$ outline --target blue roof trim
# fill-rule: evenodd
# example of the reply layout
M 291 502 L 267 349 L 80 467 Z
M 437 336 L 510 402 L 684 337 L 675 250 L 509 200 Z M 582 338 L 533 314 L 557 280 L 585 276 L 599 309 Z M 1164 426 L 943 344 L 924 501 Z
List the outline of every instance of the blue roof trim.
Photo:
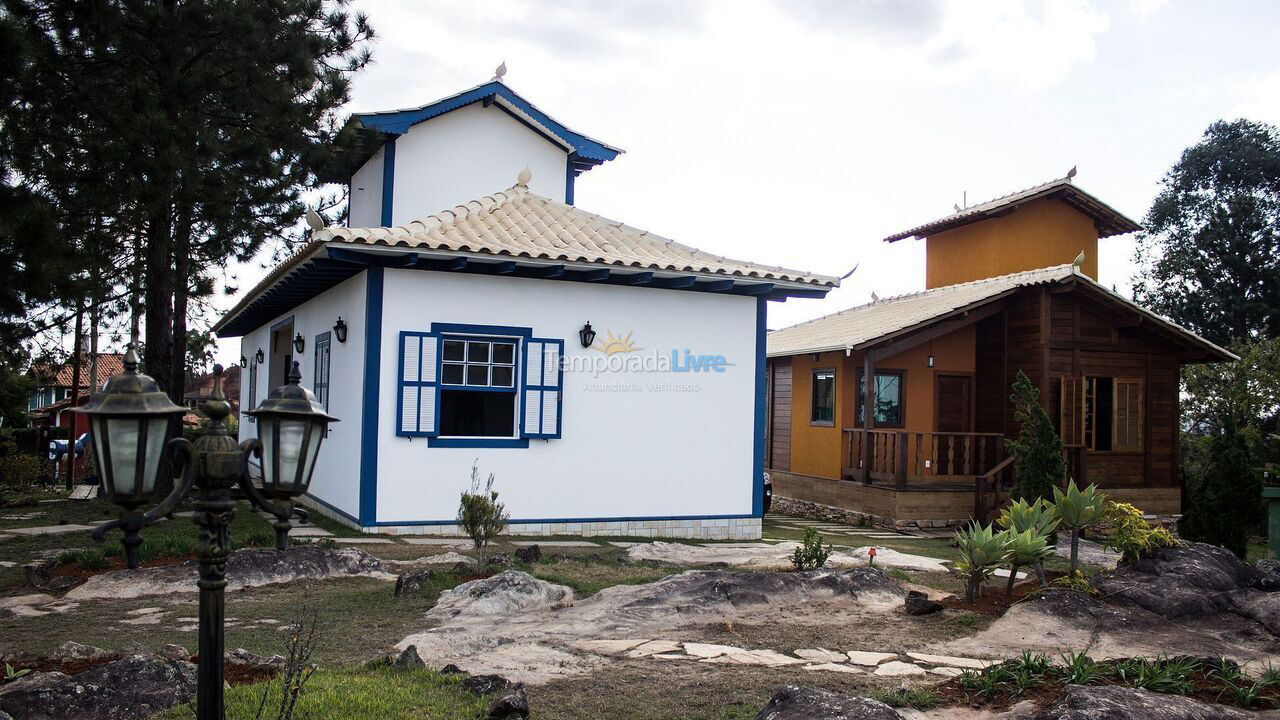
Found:
M 557 137 L 573 147 L 581 170 L 615 159 L 621 152 L 589 137 L 571 130 L 552 118 L 499 81 L 492 81 L 472 89 L 415 109 L 381 113 L 357 114 L 353 116 L 364 128 L 388 133 L 403 134 L 416 124 L 488 98 L 501 97 L 534 119 Z

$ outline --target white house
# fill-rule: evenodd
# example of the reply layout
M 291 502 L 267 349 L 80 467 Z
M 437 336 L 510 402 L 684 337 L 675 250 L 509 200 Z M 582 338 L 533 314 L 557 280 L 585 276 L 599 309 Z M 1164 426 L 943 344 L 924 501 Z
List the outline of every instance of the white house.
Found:
M 307 501 L 322 512 L 370 532 L 454 534 L 459 495 L 470 487 L 471 468 L 496 476 L 495 486 L 510 513 L 512 533 L 727 538 L 758 538 L 763 507 L 766 302 L 826 295 L 837 279 L 714 256 L 572 206 L 574 176 L 621 152 L 563 127 L 497 81 L 422 108 L 355 117 L 370 138 L 350 172 L 352 226 L 313 231 L 311 242 L 273 271 L 214 327 L 221 337 L 243 337 L 242 407 L 254 407 L 283 377 L 294 358 L 319 399 L 337 418 L 321 450 Z M 242 437 L 257 433 L 251 422 L 244 422 Z

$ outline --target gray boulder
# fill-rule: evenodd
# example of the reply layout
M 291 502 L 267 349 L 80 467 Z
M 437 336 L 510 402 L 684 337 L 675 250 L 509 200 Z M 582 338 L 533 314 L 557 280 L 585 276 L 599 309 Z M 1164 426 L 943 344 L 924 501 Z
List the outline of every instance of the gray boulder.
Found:
M 1280 712 L 1254 713 L 1220 705 L 1206 703 L 1180 696 L 1155 693 L 1144 690 L 1113 686 L 1068 686 L 1059 702 L 1036 715 L 1034 720 L 1256 720 L 1280 718 Z
M 511 570 L 491 577 L 464 583 L 441 595 L 435 606 L 428 612 L 427 617 L 433 619 L 443 619 L 461 616 L 513 616 L 529 612 L 562 608 L 572 604 L 574 599 L 573 591 L 568 587 L 545 582 L 523 572 Z
M 540 547 L 536 544 L 529 545 L 517 548 L 514 552 L 515 559 L 521 562 L 528 563 L 535 563 L 541 560 L 542 554 Z
M 940 603 L 930 600 L 926 594 L 922 592 L 913 590 L 908 592 L 904 602 L 904 610 L 908 615 L 917 616 L 932 614 L 943 610 L 944 606 Z
M 413 594 L 417 592 L 425 585 L 429 584 L 434 577 L 435 573 L 433 570 L 420 570 L 399 575 L 396 579 L 396 583 L 394 591 L 394 597 L 398 599 L 404 596 Z
M 1114 602 L 1137 606 L 1169 619 L 1202 617 L 1224 613 L 1232 613 L 1260 623 L 1273 633 L 1280 634 L 1280 594 L 1267 590 L 1280 583 L 1270 566 L 1256 567 L 1241 560 L 1225 548 L 1195 542 L 1183 547 L 1161 549 L 1134 564 L 1094 581 L 1103 596 Z
M 97 660 L 109 657 L 112 654 L 100 648 L 71 641 L 66 641 L 57 647 L 50 657 L 54 660 L 62 661 L 77 660 Z
M 415 645 L 410 645 L 403 650 L 393 663 L 394 666 L 401 669 L 420 669 L 426 667 L 425 661 L 419 656 Z
M 898 584 L 877 568 L 864 567 L 850 570 L 818 570 L 802 572 L 751 572 L 687 571 L 650 585 L 648 594 L 624 605 L 623 609 L 654 607 L 668 607 L 679 612 L 683 607 L 704 608 L 711 604 L 731 606 L 735 608 L 771 604 L 781 601 L 794 602 L 806 597 L 851 597 L 855 599 L 901 602 L 906 594 Z
M 529 716 L 529 707 L 523 685 L 517 685 L 506 690 L 491 703 L 485 716 L 486 720 L 526 720 Z
M 762 710 L 755 716 L 755 720 L 903 720 L 903 716 L 891 707 L 881 702 L 862 697 L 841 695 L 821 690 L 796 686 L 786 686 L 779 690 Z
M 336 577 L 363 576 L 392 580 L 394 576 L 384 571 L 379 559 L 357 548 L 329 548 L 309 544 L 293 546 L 285 551 L 270 549 L 245 549 L 234 552 L 228 557 L 226 569 L 228 591 L 305 579 L 309 580 Z M 198 592 L 195 560 L 179 564 L 135 570 L 120 570 L 92 576 L 83 584 L 67 593 L 64 599 L 76 601 L 110 598 L 116 599 Z
M 503 676 L 492 674 L 470 676 L 464 679 L 460 685 L 462 689 L 477 695 L 488 695 L 511 688 L 513 684 Z
M 190 702 L 196 694 L 196 666 L 192 663 L 142 656 L 130 656 L 103 665 L 71 677 L 55 678 L 56 682 L 8 691 L 0 696 L 0 709 L 25 720 L 137 720 L 150 717 L 176 705 Z
M 278 672 L 283 670 L 286 663 L 285 657 L 277 654 L 269 657 L 256 654 L 242 648 L 238 648 L 224 655 L 224 664 L 229 665 L 246 666 L 260 672 Z M 180 645 L 176 649 L 186 651 Z

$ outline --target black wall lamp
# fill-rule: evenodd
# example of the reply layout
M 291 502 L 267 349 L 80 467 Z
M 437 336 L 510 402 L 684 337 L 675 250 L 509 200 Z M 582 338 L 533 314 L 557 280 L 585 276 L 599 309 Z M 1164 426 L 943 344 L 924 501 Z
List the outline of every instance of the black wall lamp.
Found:
M 298 333 L 293 340 L 293 346 L 297 354 L 302 354 L 304 350 L 305 346 L 305 341 L 302 335 Z
M 248 361 L 246 357 L 242 355 L 240 358 L 240 365 L 242 368 L 246 368 L 248 364 Z
M 591 347 L 596 337 L 596 332 L 593 330 L 589 320 L 579 332 L 580 340 L 582 347 L 587 348 Z
M 265 358 L 263 350 L 259 348 L 255 356 L 255 359 L 258 364 L 264 363 Z
M 347 333 L 348 327 L 344 320 L 339 316 L 333 327 L 334 334 L 339 343 L 345 343 L 347 339 Z

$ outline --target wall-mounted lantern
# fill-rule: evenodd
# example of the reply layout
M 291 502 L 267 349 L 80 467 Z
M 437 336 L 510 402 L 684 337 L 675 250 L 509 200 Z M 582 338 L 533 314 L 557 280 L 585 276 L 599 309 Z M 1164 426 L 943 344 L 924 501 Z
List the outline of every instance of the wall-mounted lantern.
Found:
M 293 340 L 293 347 L 296 353 L 300 355 L 304 352 L 305 344 L 305 340 L 299 332 Z
M 240 365 L 242 368 L 246 368 L 248 363 L 248 361 L 246 357 L 242 355 L 240 358 Z
M 935 356 L 931 354 L 927 356 L 927 367 L 932 368 L 935 366 Z
M 586 348 L 590 348 L 594 342 L 596 337 L 596 332 L 593 330 L 589 320 L 579 332 L 580 340 L 582 347 Z
M 348 327 L 344 320 L 339 316 L 333 327 L 334 334 L 339 343 L 345 343 L 347 339 L 347 331 Z
M 258 364 L 263 364 L 265 360 L 264 351 L 260 348 L 256 351 L 255 359 Z

